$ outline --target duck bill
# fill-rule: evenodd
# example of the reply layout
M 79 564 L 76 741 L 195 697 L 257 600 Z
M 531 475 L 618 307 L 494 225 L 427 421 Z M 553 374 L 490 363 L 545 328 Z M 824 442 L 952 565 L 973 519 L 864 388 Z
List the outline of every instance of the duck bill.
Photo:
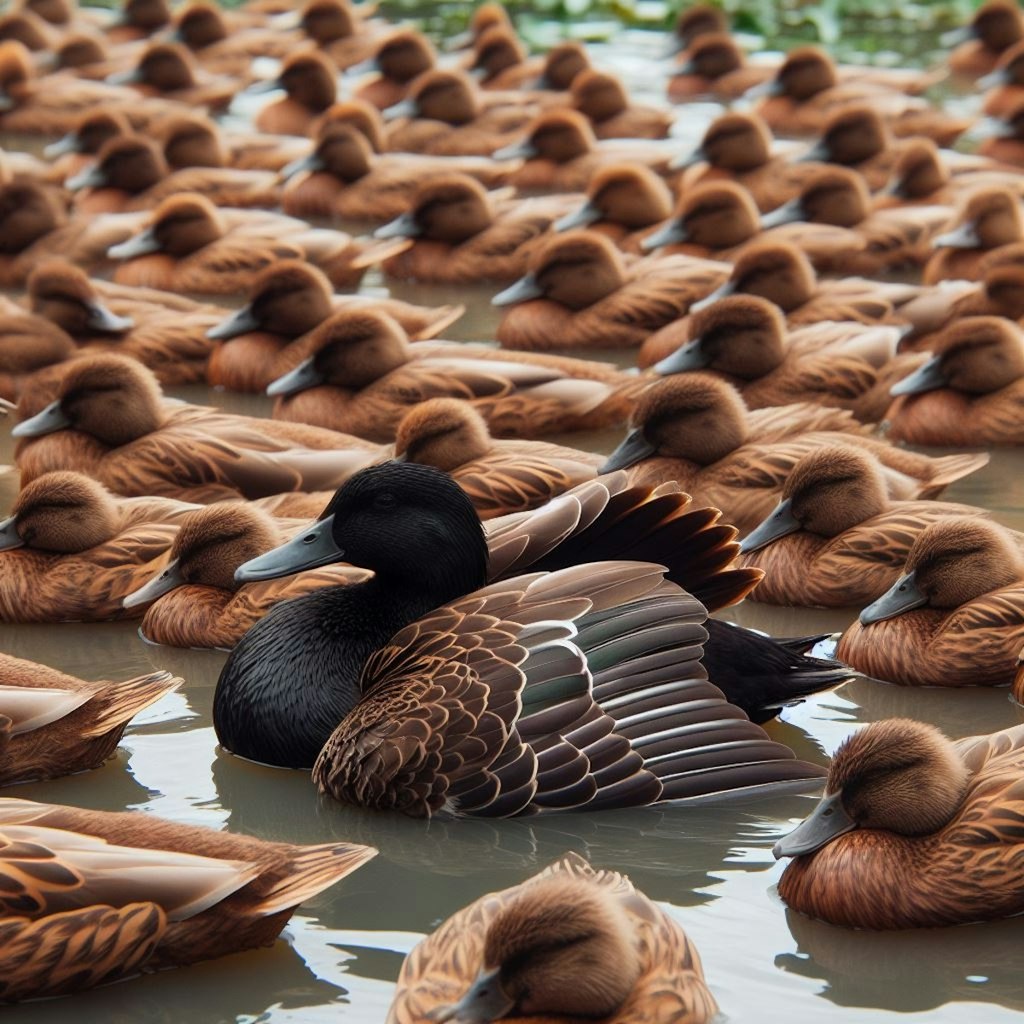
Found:
M 100 166 L 93 164 L 67 179 L 64 184 L 69 191 L 78 191 L 88 188 L 103 188 L 106 184 L 106 176 Z
M 34 416 L 16 425 L 12 430 L 12 436 L 18 438 L 27 438 L 38 437 L 72 427 L 71 421 L 62 408 L 60 400 L 55 400 Z
M 927 604 L 927 597 L 920 590 L 917 585 L 914 571 L 903 576 L 881 597 L 861 611 L 859 618 L 861 625 L 867 625 L 897 617 L 907 612 L 921 607 Z
M 167 565 L 164 570 L 141 587 L 126 596 L 122 601 L 122 606 L 127 609 L 150 603 L 182 585 L 186 582 L 181 572 L 179 559 L 172 559 Z
M 890 388 L 890 394 L 896 396 L 922 393 L 946 387 L 948 383 L 947 379 L 941 368 L 941 357 L 933 356 L 930 360 Z
M 468 69 L 468 76 L 478 83 L 483 83 L 491 76 L 487 68 L 482 66 L 474 66 Z
M 682 170 L 706 161 L 706 156 L 702 147 L 699 147 L 687 154 L 684 154 L 671 160 L 668 166 L 670 170 L 675 171 Z
M 118 334 L 131 330 L 134 326 L 134 321 L 129 317 L 118 316 L 101 303 L 95 302 L 87 305 L 88 315 L 86 326 L 91 330 L 103 333 Z
M 940 44 L 944 47 L 954 47 L 970 41 L 977 37 L 973 26 L 965 26 L 943 33 L 940 37 Z
M 260 323 L 253 311 L 250 304 L 246 304 L 220 323 L 209 329 L 206 333 L 207 338 L 213 340 L 228 340 L 260 329 Z
M 552 225 L 553 232 L 561 232 L 586 227 L 603 219 L 603 213 L 597 205 L 588 200 L 575 210 L 554 221 Z
M 801 525 L 793 515 L 791 499 L 785 499 L 779 503 L 769 516 L 744 538 L 740 544 L 740 553 L 745 554 L 759 550 L 780 538 L 801 530 Z
M 761 230 L 766 230 L 787 224 L 806 220 L 802 204 L 798 199 L 787 203 L 761 216 Z
M 736 283 L 730 279 L 706 297 L 694 303 L 690 307 L 690 312 L 698 312 L 712 305 L 720 299 L 728 297 L 736 293 Z
M 116 260 L 127 260 L 158 252 L 162 249 L 153 228 L 151 227 L 123 242 L 110 247 L 107 251 L 108 258 Z
M 422 232 L 413 212 L 407 211 L 389 222 L 376 229 L 373 233 L 373 237 L 378 239 L 401 238 L 415 238 L 420 236 Z
M 380 66 L 377 58 L 370 58 L 351 65 L 344 69 L 341 74 L 345 77 L 355 77 L 380 72 Z
M 287 180 L 301 173 L 306 172 L 312 173 L 324 170 L 325 166 L 322 158 L 315 152 L 287 164 L 281 169 L 280 176 L 282 180 Z
M 685 224 L 681 218 L 674 218 L 641 240 L 640 246 L 643 251 L 648 252 L 667 245 L 680 244 L 689 241 L 689 234 Z
M 703 338 L 699 336 L 687 342 L 674 352 L 654 365 L 652 370 L 663 376 L 705 368 L 710 361 L 709 357 L 703 346 Z
M 447 1022 L 447 1024 L 485 1024 L 485 1022 L 497 1021 L 509 1015 L 515 1007 L 514 1001 L 507 996 L 500 983 L 500 967 L 487 970 L 481 970 L 468 991 L 458 1002 L 434 1010 L 430 1015 L 433 1022 Z
M 776 859 L 799 856 L 811 853 L 821 848 L 840 836 L 856 829 L 858 824 L 851 818 L 842 805 L 842 790 L 826 795 L 811 814 L 795 829 L 776 843 L 773 849 L 773 854 Z
M 248 95 L 261 95 L 280 90 L 283 88 L 278 78 L 272 78 L 250 84 L 243 92 Z
M 293 395 L 325 383 L 325 378 L 316 367 L 314 357 L 309 357 L 299 364 L 292 370 L 271 382 L 266 389 L 266 394 L 275 397 Z
M 776 77 L 752 87 L 743 94 L 743 98 L 747 100 L 754 100 L 782 95 L 784 91 L 783 85 Z
M 524 139 L 517 142 L 511 143 L 492 152 L 492 158 L 501 161 L 506 161 L 518 159 L 529 159 L 537 156 L 538 152 L 534 144 L 528 139 Z
M 994 117 L 985 117 L 973 125 L 962 136 L 978 142 L 990 139 L 1008 138 L 1014 135 L 1012 126 L 1005 119 Z
M 696 63 L 693 59 L 689 59 L 676 67 L 672 72 L 672 77 L 694 76 L 699 74 Z M 673 52 L 669 52 L 666 56 L 671 57 L 681 52 L 678 49 Z
M 963 249 L 973 249 L 982 248 L 982 242 L 978 234 L 975 222 L 968 221 L 948 232 L 936 236 L 932 241 L 932 249 L 946 248 Z
M 990 73 L 983 76 L 976 81 L 976 86 L 978 90 L 985 91 L 996 88 L 1003 85 L 1011 84 L 1010 77 L 1007 69 L 1003 68 L 998 68 Z
M 809 149 L 795 159 L 794 163 L 807 163 L 811 162 L 824 163 L 829 163 L 832 159 L 832 155 L 829 145 L 823 140 L 819 140 Z
M 128 85 L 139 84 L 143 82 L 143 76 L 141 71 L 137 68 L 129 70 L 110 74 L 105 79 L 105 83 L 113 85 Z
M 405 99 L 384 109 L 381 113 L 382 118 L 387 122 L 397 120 L 403 118 L 415 118 L 418 113 L 418 105 L 414 99 Z
M 508 287 L 494 296 L 491 301 L 492 306 L 507 306 L 542 297 L 543 291 L 533 273 L 528 273 Z
M 0 550 L 10 550 L 24 546 L 24 542 L 17 531 L 17 516 L 11 516 L 0 522 Z
M 642 426 L 632 430 L 611 454 L 603 465 L 598 469 L 598 474 L 605 474 L 630 467 L 656 453 L 656 447 L 645 437 Z
M 338 562 L 344 560 L 344 551 L 335 542 L 332 534 L 333 515 L 317 521 L 290 541 L 242 564 L 234 573 L 236 583 L 242 584 L 273 579 Z
M 46 159 L 51 160 L 69 153 L 74 153 L 81 152 L 81 141 L 75 132 L 69 132 L 58 140 L 46 146 L 43 151 L 43 154 Z
M 4 90 L 0 88 L 0 112 L 6 112 L 15 108 L 16 104 L 16 100 L 8 93 Z

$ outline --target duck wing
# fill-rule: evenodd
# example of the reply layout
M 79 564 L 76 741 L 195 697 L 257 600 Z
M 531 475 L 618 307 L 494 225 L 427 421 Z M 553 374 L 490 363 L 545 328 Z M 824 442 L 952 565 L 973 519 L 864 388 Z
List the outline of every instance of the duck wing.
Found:
M 749 436 L 758 438 L 761 442 L 771 442 L 791 438 L 807 432 L 827 431 L 848 434 L 868 434 L 871 428 L 857 420 L 851 411 L 822 405 L 812 402 L 799 402 L 784 405 L 768 406 L 748 412 Z

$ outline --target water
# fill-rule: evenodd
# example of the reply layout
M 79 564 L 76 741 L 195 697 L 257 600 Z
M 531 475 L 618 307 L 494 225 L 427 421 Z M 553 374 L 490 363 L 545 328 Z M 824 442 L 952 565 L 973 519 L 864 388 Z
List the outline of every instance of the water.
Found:
M 666 808 L 506 822 L 422 822 L 358 812 L 320 799 L 304 774 L 260 767 L 227 756 L 215 743 L 210 707 L 223 653 L 166 649 L 144 644 L 131 623 L 0 627 L 0 649 L 88 678 L 127 678 L 162 667 L 184 677 L 186 686 L 140 715 L 129 728 L 117 757 L 96 772 L 6 791 L 22 797 L 104 810 L 130 809 L 276 840 L 315 842 L 337 839 L 376 845 L 379 858 L 299 910 L 276 946 L 180 971 L 155 974 L 67 999 L 5 1009 L 4 1022 L 35 1024 L 85 1019 L 138 1024 L 307 1024 L 382 1021 L 404 953 L 448 916 L 483 893 L 518 883 L 571 849 L 598 866 L 620 870 L 677 917 L 698 945 L 712 990 L 729 1019 L 736 1022 L 939 1022 L 1016 1021 L 1024 1003 L 1018 965 L 1024 921 L 884 935 L 846 931 L 788 913 L 774 891 L 783 867 L 772 860 L 770 847 L 813 806 L 809 797 L 760 798 L 701 808 Z M 788 711 L 768 729 L 803 757 L 822 763 L 859 724 L 905 714 L 934 724 L 956 737 L 1002 729 L 1023 719 L 1004 690 L 908 690 L 869 680 L 859 680 Z M 1024 530 L 1024 454 L 999 451 L 986 469 L 949 489 L 947 498 L 990 507 L 1004 524 Z M 749 602 L 726 613 L 737 621 L 782 635 L 842 629 L 854 619 L 855 610 L 785 610 Z M 486 303 L 492 289 L 401 286 L 392 293 L 414 301 L 465 302 L 470 309 L 450 335 L 471 340 L 492 338 L 497 314 Z M 642 57 L 656 51 L 651 37 L 632 34 L 601 54 L 653 97 L 660 87 Z M 268 400 L 191 388 L 174 394 L 250 414 L 269 414 Z M 679 134 L 695 140 L 717 110 L 711 104 L 685 108 Z M 615 445 L 620 432 L 612 431 L 571 442 L 605 452 Z M 8 509 L 18 487 L 15 473 L 0 476 L 0 509 Z M 1 436 L 0 463 L 12 462 L 10 438 Z M 369 276 L 363 291 L 380 290 L 383 281 Z

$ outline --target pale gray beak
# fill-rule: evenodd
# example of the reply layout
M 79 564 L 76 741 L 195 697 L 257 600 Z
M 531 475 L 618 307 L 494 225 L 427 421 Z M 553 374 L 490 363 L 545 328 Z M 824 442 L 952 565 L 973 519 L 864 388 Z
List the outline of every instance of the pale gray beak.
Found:
M 641 247 L 643 251 L 648 252 L 663 246 L 668 245 L 686 243 L 689 239 L 689 233 L 682 218 L 677 217 L 670 220 L 641 240 Z
M 404 99 L 382 111 L 382 118 L 386 121 L 392 121 L 404 118 L 415 118 L 419 113 L 418 103 L 412 99 Z
M 123 260 L 139 257 L 161 251 L 161 245 L 157 238 L 153 227 L 148 227 L 139 234 L 111 247 L 107 250 L 108 259 Z
M 985 117 L 970 127 L 962 137 L 979 141 L 988 139 L 1010 137 L 1013 133 L 1013 128 L 1006 120 L 996 117 Z
M 793 516 L 791 499 L 783 499 L 764 520 L 740 542 L 740 553 L 744 554 L 756 551 L 768 545 L 779 538 L 799 531 L 802 527 L 800 522 Z
M 655 364 L 652 370 L 663 376 L 705 368 L 711 361 L 703 346 L 703 338 L 699 336 L 685 343 L 678 349 Z
M 486 68 L 481 66 L 469 68 L 468 75 L 474 80 L 478 82 L 482 82 L 486 80 L 489 74 Z
M 644 459 L 656 454 L 657 448 L 644 435 L 643 427 L 635 427 L 609 456 L 606 462 L 599 468 L 598 473 L 602 475 L 633 466 Z
M 181 574 L 180 563 L 178 559 L 172 559 L 167 565 L 164 570 L 141 587 L 125 597 L 122 602 L 123 608 L 133 608 L 156 600 L 165 594 L 184 584 L 185 580 Z
M 976 222 L 968 221 L 945 233 L 936 236 L 931 243 L 933 249 L 945 248 L 968 249 L 982 248 L 982 241 L 977 232 Z
M 890 388 L 890 394 L 894 396 L 922 393 L 946 387 L 948 381 L 941 367 L 942 359 L 938 356 L 934 356 L 908 376 L 899 381 Z
M 952 47 L 960 45 L 975 38 L 976 34 L 973 26 L 969 25 L 954 29 L 942 34 L 939 38 L 940 44 L 944 47 Z
M 706 297 L 694 303 L 690 307 L 690 312 L 698 312 L 710 306 L 718 300 L 729 296 L 735 294 L 737 287 L 735 281 L 729 280 L 722 285 Z
M 743 94 L 743 98 L 747 100 L 753 100 L 781 95 L 784 93 L 784 86 L 778 78 L 774 78 L 752 87 Z
M 543 291 L 533 273 L 528 273 L 493 297 L 490 303 L 494 306 L 506 306 L 538 298 L 543 296 Z
M 975 84 L 978 91 L 986 91 L 1005 84 L 1010 84 L 1010 74 L 1006 68 L 997 68 L 990 73 L 978 79 Z
M 588 200 L 575 210 L 570 212 L 553 222 L 552 227 L 553 232 L 561 232 L 588 226 L 603 219 L 605 213 L 592 201 Z
M 250 84 L 244 91 L 245 94 L 252 95 L 259 95 L 281 90 L 284 88 L 278 78 L 272 78 Z
M 404 238 L 416 238 L 422 234 L 422 230 L 413 212 L 407 211 L 389 222 L 377 228 L 373 233 L 373 238 L 384 239 L 399 237 Z
M 77 191 L 87 188 L 103 188 L 107 182 L 106 175 L 99 164 L 92 164 L 77 174 L 65 180 L 65 188 L 71 191 Z
M 134 321 L 129 317 L 118 316 L 101 303 L 97 302 L 88 304 L 89 315 L 85 325 L 92 330 L 99 332 L 116 334 L 126 332 L 134 327 Z
M 12 110 L 16 105 L 15 99 L 9 95 L 6 91 L 0 90 L 0 112 L 4 112 Z
M 518 159 L 529 159 L 535 157 L 538 151 L 533 143 L 528 138 L 507 145 L 496 150 L 492 154 L 492 158 L 500 161 Z
M 55 400 L 34 416 L 16 425 L 12 430 L 12 437 L 38 437 L 72 427 L 72 423 L 69 417 L 63 411 L 60 400 Z
M 250 303 L 240 308 L 220 323 L 209 329 L 206 333 L 206 337 L 212 340 L 229 340 L 238 336 L 260 329 L 260 323 L 253 312 Z
M 281 169 L 280 174 L 282 180 L 287 180 L 303 172 L 315 172 L 324 170 L 325 165 L 323 159 L 315 152 L 306 156 L 295 160 L 287 164 Z
M 315 366 L 315 358 L 311 356 L 304 360 L 293 369 L 271 382 L 266 389 L 266 394 L 270 396 L 285 396 L 298 393 L 325 383 L 325 378 Z
M 814 162 L 828 163 L 832 161 L 832 153 L 830 147 L 826 141 L 823 139 L 816 142 L 811 148 L 801 155 L 796 158 L 795 162 L 799 163 Z
M 138 67 L 130 70 L 113 73 L 107 76 L 105 80 L 107 84 L 118 85 L 125 85 L 138 84 L 144 81 L 142 71 Z
M 794 199 L 771 211 L 761 216 L 761 230 L 766 230 L 789 223 L 798 222 L 806 220 L 806 215 L 801 200 Z
M 11 516 L 0 522 L 0 550 L 9 550 L 24 546 L 25 543 L 18 533 L 17 528 L 16 516 Z
M 380 66 L 377 58 L 372 58 L 353 64 L 344 69 L 342 73 L 345 76 L 355 76 L 367 74 L 380 71 Z
M 235 570 L 234 579 L 239 584 L 273 579 L 342 561 L 344 557 L 344 551 L 338 547 L 332 536 L 333 515 L 313 523 L 310 527 L 288 542 L 244 563 Z
M 46 159 L 51 160 L 68 153 L 76 153 L 81 151 L 81 141 L 76 132 L 71 132 L 66 134 L 58 140 L 46 146 L 43 151 L 43 154 Z
M 903 576 L 881 597 L 861 611 L 859 618 L 861 624 L 866 625 L 893 618 L 927 604 L 928 598 L 918 588 L 914 573 L 912 572 Z
M 489 1024 L 506 1016 L 515 1008 L 515 1004 L 506 994 L 500 985 L 500 967 L 489 970 L 481 970 L 468 991 L 458 1002 L 444 1007 L 439 1007 L 430 1014 L 431 1020 L 440 1024 Z
M 669 164 L 669 170 L 682 170 L 702 162 L 706 161 L 706 155 L 702 146 L 699 146 L 690 153 L 681 155 L 672 159 Z
M 776 843 L 773 849 L 774 858 L 794 857 L 814 852 L 838 837 L 857 828 L 857 824 L 843 808 L 841 791 L 824 796 L 812 813 L 795 829 Z

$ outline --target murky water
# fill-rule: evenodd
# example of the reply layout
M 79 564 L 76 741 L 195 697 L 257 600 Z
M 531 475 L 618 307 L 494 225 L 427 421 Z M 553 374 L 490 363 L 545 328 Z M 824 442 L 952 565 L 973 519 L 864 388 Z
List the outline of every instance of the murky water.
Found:
M 769 853 L 775 840 L 812 807 L 808 797 L 748 799 L 713 808 L 669 808 L 505 822 L 419 822 L 353 811 L 320 799 L 305 775 L 240 762 L 217 749 L 210 708 L 223 653 L 164 649 L 141 642 L 132 623 L 46 626 L 0 626 L 0 649 L 88 678 L 125 678 L 163 667 L 185 678 L 186 686 L 135 719 L 116 759 L 91 774 L 10 790 L 18 796 L 108 810 L 135 809 L 181 821 L 298 843 L 342 839 L 378 846 L 380 857 L 300 910 L 276 946 L 189 969 L 145 977 L 68 999 L 4 1010 L 4 1021 L 43 1024 L 71 1019 L 188 1024 L 382 1021 L 404 953 L 450 914 L 483 893 L 522 881 L 569 849 L 580 853 L 597 866 L 618 869 L 676 914 L 699 947 L 709 982 L 727 1017 L 736 1022 L 853 1022 L 907 1019 L 970 1024 L 1018 1019 L 1024 1000 L 1019 968 L 1024 921 L 881 936 L 838 929 L 788 913 L 773 891 L 782 869 Z M 862 679 L 786 712 L 769 730 L 805 758 L 822 762 L 857 725 L 898 714 L 933 722 L 953 737 L 988 732 L 1023 720 L 1004 690 L 909 690 Z M 1024 529 L 1024 454 L 1001 451 L 985 470 L 949 489 L 947 498 L 988 506 L 1008 526 Z M 856 612 L 777 609 L 749 602 L 728 613 L 737 621 L 782 635 L 842 629 Z M 496 321 L 487 290 L 402 287 L 392 293 L 416 302 L 465 302 L 470 309 L 450 334 L 461 339 L 491 339 Z M 657 97 L 663 77 L 650 73 L 654 41 L 633 35 L 616 43 L 615 64 L 638 90 Z M 181 397 L 255 415 L 269 413 L 268 400 L 195 388 L 174 392 Z M 718 108 L 694 104 L 680 117 L 679 136 L 694 141 Z M 0 510 L 8 509 L 18 486 L 15 473 L 0 476 Z M 570 442 L 606 451 L 619 439 L 615 431 Z M 0 428 L 0 463 L 11 461 L 10 438 Z M 380 279 L 370 277 L 362 291 L 384 290 Z

